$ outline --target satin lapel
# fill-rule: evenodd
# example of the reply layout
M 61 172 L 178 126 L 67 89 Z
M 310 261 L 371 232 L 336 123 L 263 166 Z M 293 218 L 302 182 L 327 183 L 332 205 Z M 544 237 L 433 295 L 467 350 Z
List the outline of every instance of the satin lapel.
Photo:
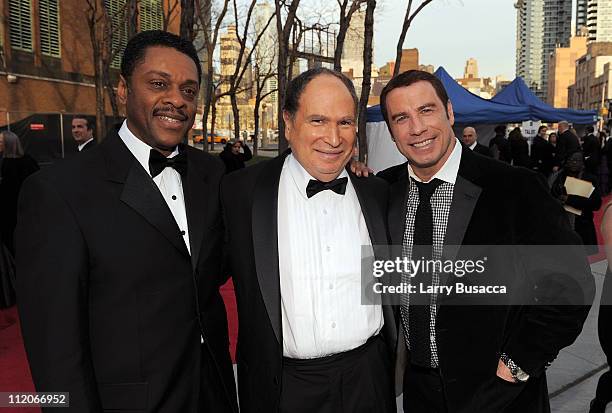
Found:
M 397 181 L 390 186 L 388 223 L 390 236 L 391 236 L 391 245 L 402 245 L 406 220 L 407 204 L 407 199 L 409 191 L 409 183 L 407 169 L 406 173 Z
M 444 244 L 443 257 L 449 260 L 454 260 L 463 241 L 469 223 L 482 190 L 483 189 L 471 181 L 475 176 L 475 170 L 472 158 L 474 155 L 469 152 L 469 155 L 464 148 L 461 163 L 453 191 L 453 197 L 449 214 Z M 445 284 L 448 277 L 441 276 L 441 284 Z
M 379 208 L 372 192 L 368 191 L 368 186 L 369 184 L 365 178 L 359 178 L 350 172 L 348 173 L 357 195 L 370 237 L 372 245 L 385 245 L 388 243 L 383 213 L 386 213 Z
M 278 204 L 278 188 L 283 164 L 287 153 L 286 153 L 269 162 L 263 169 L 255 187 L 252 211 L 252 236 L 257 276 L 262 296 L 276 337 L 279 343 L 282 343 L 280 297 L 279 261 L 278 252 L 278 222 L 277 218 Z
M 184 192 L 187 219 L 188 223 L 192 265 L 195 271 L 199 258 L 205 230 L 205 224 L 207 215 L 208 201 L 206 195 L 211 193 L 208 181 L 204 167 L 196 162 L 190 157 L 188 151 L 188 169 L 187 176 L 182 180 Z
M 156 184 L 138 162 L 134 160 L 127 176 L 120 199 L 142 216 L 153 226 L 173 245 L 181 252 L 188 256 L 189 254 L 182 236 L 173 216 Z

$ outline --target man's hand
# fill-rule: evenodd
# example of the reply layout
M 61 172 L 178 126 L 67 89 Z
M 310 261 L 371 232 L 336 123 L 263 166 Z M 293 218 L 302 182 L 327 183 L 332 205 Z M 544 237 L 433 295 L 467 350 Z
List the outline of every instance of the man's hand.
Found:
M 502 379 L 509 382 L 514 383 L 516 382 L 509 368 L 505 365 L 501 359 L 498 362 L 497 372 L 497 376 Z
M 353 159 L 350 164 L 350 168 L 352 172 L 356 174 L 357 176 L 362 177 L 360 176 L 368 177 L 370 173 L 373 173 L 373 170 L 369 169 L 366 164 L 359 161 Z

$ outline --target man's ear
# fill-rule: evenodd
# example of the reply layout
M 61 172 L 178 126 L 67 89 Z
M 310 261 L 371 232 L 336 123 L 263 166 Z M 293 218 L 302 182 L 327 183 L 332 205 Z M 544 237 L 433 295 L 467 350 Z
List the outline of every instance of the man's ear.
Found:
M 447 108 L 448 118 L 451 126 L 453 126 L 455 121 L 454 116 L 454 114 L 452 104 L 450 100 L 448 100 L 447 104 Z
M 127 101 L 128 90 L 128 86 L 127 81 L 121 74 L 120 76 L 117 89 L 117 96 L 122 104 L 125 105 Z
M 285 109 L 283 112 L 283 118 L 285 126 L 285 137 L 288 142 L 292 141 L 291 140 L 292 131 L 293 127 L 293 121 L 291 116 Z

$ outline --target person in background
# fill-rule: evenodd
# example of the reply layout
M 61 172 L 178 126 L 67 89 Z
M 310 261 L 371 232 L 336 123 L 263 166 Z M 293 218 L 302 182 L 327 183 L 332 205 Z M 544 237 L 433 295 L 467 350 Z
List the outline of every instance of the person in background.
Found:
M 534 169 L 546 177 L 548 177 L 552 171 L 554 152 L 554 147 L 547 139 L 547 132 L 548 128 L 543 125 L 538 129 L 538 133 L 534 138 L 531 148 L 531 161 Z
M 557 145 L 557 134 L 556 132 L 552 132 L 548 137 L 548 140 L 555 149 Z
M 510 146 L 510 144 L 505 137 L 506 129 L 506 125 L 498 125 L 495 129 L 495 135 L 489 143 L 489 148 L 491 149 L 494 159 L 496 159 L 507 163 L 511 163 L 512 157 Z
M 529 145 L 526 139 L 522 134 L 520 128 L 516 127 L 510 132 L 509 137 L 510 149 L 511 147 L 512 164 L 515 166 L 530 167 L 529 150 Z
M 463 129 L 462 138 L 462 143 L 466 145 L 470 149 L 479 154 L 490 157 L 493 157 L 491 150 L 487 147 L 477 142 L 477 133 L 474 127 L 467 127 Z
M 612 260 L 612 207 L 612 202 L 609 202 L 604 208 L 602 216 L 601 232 L 605 243 L 605 251 L 608 264 L 606 273 L 604 279 L 598 317 L 598 334 L 600 343 L 608 362 L 608 366 L 612 366 L 612 271 L 609 266 Z M 596 390 L 595 397 L 591 402 L 589 413 L 605 413 L 606 407 L 612 400 L 612 371 L 609 369 L 600 376 Z
M 601 196 L 598 186 L 598 181 L 596 176 L 588 172 L 585 168 L 583 155 L 581 151 L 573 151 L 568 157 L 563 168 L 558 171 L 550 177 L 552 195 L 564 205 L 577 209 L 581 211 L 581 216 L 570 212 L 566 212 L 573 228 L 581 238 L 588 255 L 594 254 L 598 252 L 598 246 L 595 228 L 593 220 L 593 212 L 598 210 L 601 206 Z M 572 177 L 586 181 L 591 182 L 595 189 L 588 198 L 575 195 L 568 195 L 565 186 L 566 177 Z
M 95 139 L 93 134 L 94 130 L 94 125 L 92 121 L 84 117 L 79 116 L 75 116 L 72 120 L 72 135 L 75 141 L 78 146 L 77 148 L 79 152 L 93 148 L 97 143 Z
M 595 135 L 593 126 L 586 126 L 586 134 L 583 138 L 582 143 L 582 149 L 585 160 L 585 169 L 593 175 L 597 176 L 599 168 L 600 160 L 601 156 L 599 139 Z
M 252 159 L 252 153 L 248 145 L 242 141 L 238 140 L 233 140 L 228 142 L 219 156 L 224 163 L 226 168 L 226 173 L 228 173 L 244 168 L 246 162 Z
M 37 163 L 31 156 L 24 153 L 21 143 L 17 135 L 10 131 L 2 131 L 0 137 L 0 237 L 13 256 L 15 252 L 13 234 L 15 229 L 17 216 L 17 205 L 20 189 L 25 179 L 30 175 L 40 169 Z
M 570 124 L 566 121 L 560 121 L 558 124 L 558 132 L 553 171 L 558 171 L 564 164 L 566 159 L 569 154 L 575 152 L 576 150 L 580 150 L 580 142 L 578 137 L 570 130 Z

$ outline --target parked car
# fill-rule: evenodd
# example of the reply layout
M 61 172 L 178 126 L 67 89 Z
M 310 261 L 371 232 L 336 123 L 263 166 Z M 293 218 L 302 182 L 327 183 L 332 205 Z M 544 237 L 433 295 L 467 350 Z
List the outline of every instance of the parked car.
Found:
M 214 140 L 214 143 L 218 143 L 225 144 L 227 141 L 227 137 L 223 136 L 221 136 L 215 133 L 211 135 L 211 133 L 207 133 L 207 138 L 208 136 L 207 142 L 211 144 L 211 139 Z M 199 135 L 197 130 L 196 130 L 192 138 L 194 143 L 203 143 L 203 135 L 200 129 L 199 133 Z

